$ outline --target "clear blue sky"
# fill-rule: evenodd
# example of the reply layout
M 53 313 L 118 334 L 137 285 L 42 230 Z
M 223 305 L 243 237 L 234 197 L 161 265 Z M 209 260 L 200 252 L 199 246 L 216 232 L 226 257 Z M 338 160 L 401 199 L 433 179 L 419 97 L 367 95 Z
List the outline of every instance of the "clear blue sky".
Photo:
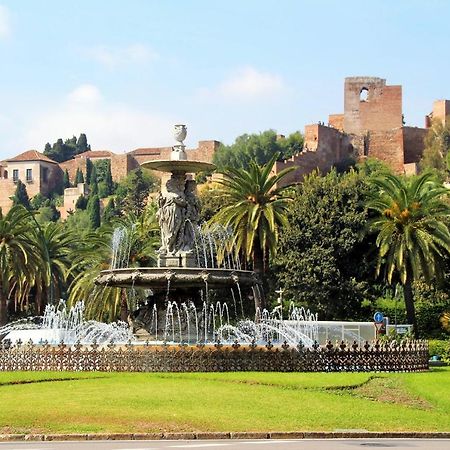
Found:
M 93 148 L 124 152 L 140 146 L 172 145 L 172 123 L 187 123 L 189 132 L 186 144 L 193 146 L 200 139 L 217 139 L 229 144 L 240 134 L 273 128 L 284 134 L 303 128 L 305 124 L 327 120 L 328 113 L 338 113 L 343 111 L 343 81 L 346 76 L 369 75 L 387 78 L 388 84 L 403 84 L 404 114 L 408 125 L 423 126 L 423 116 L 431 110 L 433 99 L 450 97 L 449 75 L 450 71 L 450 0 L 316 1 L 228 0 L 224 1 L 180 0 L 115 0 L 0 0 L 0 159 L 34 148 L 42 151 L 46 142 L 86 132 Z

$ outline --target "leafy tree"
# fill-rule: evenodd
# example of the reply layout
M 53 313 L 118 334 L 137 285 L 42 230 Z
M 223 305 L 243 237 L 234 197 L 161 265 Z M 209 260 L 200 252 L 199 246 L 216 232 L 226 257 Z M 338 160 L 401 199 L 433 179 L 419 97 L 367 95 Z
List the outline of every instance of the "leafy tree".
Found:
M 16 290 L 21 290 L 25 280 L 30 281 L 34 278 L 37 268 L 41 266 L 39 262 L 40 258 L 37 249 L 36 238 L 35 234 L 30 226 L 31 213 L 21 205 L 14 205 L 9 212 L 4 216 L 0 209 L 0 326 L 5 325 L 8 319 L 7 303 L 10 298 L 12 285 L 16 284 Z
M 448 179 L 450 175 L 450 156 L 449 152 L 450 148 L 450 123 L 444 124 L 438 120 L 434 120 L 424 140 L 425 146 L 422 159 L 420 165 L 422 169 L 431 169 L 437 172 L 444 179 Z
M 86 135 L 87 134 L 81 133 L 76 143 L 76 154 L 84 153 L 85 152 L 90 150 L 91 149 L 89 144 L 88 143 Z
M 85 180 L 88 185 L 92 184 L 91 183 L 91 179 L 93 168 L 93 164 L 89 157 L 88 159 L 87 157 L 86 164 L 86 176 Z
M 116 206 L 114 198 L 111 198 L 104 209 L 103 216 L 103 222 L 105 223 L 109 223 L 113 220 L 112 219 L 117 217 L 120 215 L 120 211 Z
M 287 218 L 287 226 L 281 230 L 277 255 L 272 268 L 276 278 L 277 285 L 285 290 L 284 297 L 317 312 L 323 320 L 355 318 L 364 314 L 361 304 L 370 293 L 370 285 L 365 281 L 373 275 L 372 260 L 368 251 L 368 238 L 363 238 L 368 214 L 365 205 L 368 188 L 365 175 L 353 171 L 340 175 L 334 170 L 322 177 L 316 171 L 305 178 L 303 183 L 297 186 L 293 201 L 290 203 Z
M 30 210 L 31 206 L 29 198 L 25 184 L 20 180 L 18 180 L 14 196 L 13 197 L 13 205 L 21 205 L 25 207 L 26 209 Z
M 75 208 L 78 210 L 85 210 L 87 207 L 88 203 L 88 199 L 86 196 L 82 195 L 80 195 L 77 200 L 75 204 Z
M 45 206 L 49 206 L 51 201 L 39 192 L 31 199 L 30 203 L 32 208 L 32 209 L 37 210 L 42 207 Z
M 148 196 L 150 192 L 156 185 L 154 178 L 147 172 L 139 168 L 127 174 L 129 175 L 120 183 L 116 192 L 118 198 L 120 202 L 121 208 L 123 210 L 127 213 L 131 212 L 138 215 L 143 212 L 146 205 Z
M 89 186 L 91 195 L 98 195 L 98 182 L 97 177 L 96 166 L 94 165 L 92 165 L 92 169 L 91 169 Z
M 49 222 L 55 222 L 60 218 L 60 214 L 59 212 L 54 205 L 47 205 L 49 206 L 44 206 L 40 207 L 37 211 L 36 217 L 36 221 L 41 225 L 46 224 Z
M 89 318 L 100 320 L 127 320 L 130 307 L 130 299 L 127 295 L 125 289 L 108 287 L 97 287 L 94 282 L 101 270 L 109 269 L 111 262 L 111 249 L 112 227 L 103 227 L 90 234 L 83 240 L 81 248 L 74 262 L 73 271 L 76 275 L 70 289 L 69 303 L 74 303 L 80 298 L 86 299 L 86 313 Z M 129 267 L 150 266 L 156 264 L 156 250 L 159 246 L 159 228 L 156 216 L 156 206 L 150 203 L 139 216 L 132 213 L 115 224 L 124 228 L 129 236 L 130 254 Z
M 230 168 L 243 168 L 248 169 L 251 161 L 255 161 L 259 165 L 267 164 L 276 153 L 280 159 L 285 159 L 300 151 L 303 147 L 303 138 L 300 132 L 293 133 L 286 138 L 279 138 L 274 130 L 269 130 L 258 134 L 245 134 L 237 137 L 234 143 L 229 146 L 221 145 L 216 152 L 213 159 L 219 170 L 224 170 Z
M 100 226 L 101 221 L 100 210 L 100 201 L 98 195 L 90 195 L 89 200 L 87 206 L 87 210 L 89 217 L 91 229 L 95 230 L 96 229 Z
M 56 143 L 54 143 L 52 147 L 48 142 L 45 146 L 44 154 L 55 161 L 59 162 L 63 162 L 73 158 L 75 155 L 83 152 L 90 149 L 90 147 L 87 143 L 87 139 L 85 134 L 81 134 L 78 139 L 74 136 L 63 141 L 63 139 L 58 139 Z
M 429 172 L 420 176 L 408 178 L 391 175 L 372 179 L 371 183 L 375 191 L 374 198 L 368 203 L 368 207 L 375 212 L 376 216 L 370 223 L 370 231 L 377 234 L 376 245 L 378 249 L 377 275 L 384 267 L 384 277 L 390 284 L 397 276 L 404 288 L 404 298 L 408 321 L 417 329 L 412 283 L 422 276 L 429 282 L 434 278 L 438 279 L 442 278 L 443 265 L 450 252 L 450 234 L 447 223 L 450 217 L 450 207 L 448 201 L 449 192 Z
M 94 164 L 96 169 L 98 185 L 99 195 L 102 199 L 103 198 L 107 197 L 113 193 L 114 189 L 114 184 L 112 179 L 111 166 L 111 161 L 107 159 L 104 159 L 99 161 Z
M 62 292 L 66 289 L 66 284 L 73 258 L 73 251 L 76 246 L 78 236 L 69 232 L 59 223 L 49 222 L 42 227 L 37 234 L 37 247 L 39 258 L 42 263 L 32 279 L 23 283 L 23 287 L 26 299 L 32 293 L 34 294 L 36 306 L 36 313 L 42 316 L 46 304 L 53 302 L 62 297 Z
M 114 189 L 114 185 L 111 170 L 111 166 L 109 163 L 108 167 L 104 181 L 104 183 L 106 187 L 105 193 L 106 195 L 104 196 L 108 196 L 112 194 Z
M 67 169 L 66 169 L 63 176 L 63 185 L 64 189 L 69 188 L 71 187 L 69 174 Z
M 84 183 L 84 177 L 83 172 L 79 169 L 81 168 L 77 168 L 75 179 L 75 186 L 76 186 L 80 183 Z
M 201 205 L 200 218 L 200 222 L 207 222 L 222 208 L 224 204 L 223 200 L 220 196 L 220 185 L 217 183 L 207 183 L 202 186 L 199 189 L 198 197 L 200 201 Z
M 223 200 L 224 207 L 212 217 L 210 223 L 219 223 L 234 230 L 231 243 L 237 252 L 241 252 L 246 260 L 252 260 L 254 271 L 259 274 L 261 278 L 268 266 L 269 255 L 274 255 L 276 251 L 279 229 L 287 224 L 286 212 L 289 201 L 286 188 L 275 188 L 276 184 L 280 182 L 293 168 L 289 168 L 282 171 L 277 175 L 271 175 L 271 171 L 279 154 L 274 154 L 266 165 L 260 166 L 253 161 L 250 162 L 248 170 L 235 168 L 229 168 L 224 174 L 224 179 L 218 182 L 223 186 L 218 193 Z

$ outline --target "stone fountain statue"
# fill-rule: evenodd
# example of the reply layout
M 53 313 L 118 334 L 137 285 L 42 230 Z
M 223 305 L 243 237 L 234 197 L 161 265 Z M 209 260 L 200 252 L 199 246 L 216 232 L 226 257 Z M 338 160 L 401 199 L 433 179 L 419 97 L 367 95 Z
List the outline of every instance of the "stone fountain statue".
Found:
M 154 311 L 164 307 L 169 299 L 180 305 L 192 303 L 201 308 L 204 301 L 208 302 L 209 291 L 220 290 L 221 295 L 236 289 L 235 295 L 241 297 L 241 290 L 245 290 L 257 301 L 260 282 L 254 272 L 241 269 L 239 259 L 230 251 L 227 258 L 219 258 L 218 254 L 223 252 L 224 243 L 214 243 L 214 237 L 206 237 L 199 229 L 200 203 L 196 193 L 197 189 L 196 183 L 191 175 L 201 171 L 210 171 L 215 169 L 214 164 L 189 159 L 184 143 L 187 133 L 186 125 L 175 125 L 174 136 L 177 143 L 172 148 L 170 159 L 149 161 L 142 164 L 143 167 L 165 173 L 162 180 L 162 187 L 157 199 L 158 209 L 157 215 L 161 234 L 161 245 L 158 252 L 158 267 L 113 267 L 109 270 L 102 271 L 95 283 L 106 286 L 141 287 L 153 291 L 152 298 L 145 301 L 145 306 L 134 312 L 133 328 L 145 327 L 150 333 Z
M 195 230 L 197 226 L 200 210 L 200 203 L 196 194 L 196 182 L 186 176 L 187 171 L 195 172 L 201 170 L 210 169 L 215 166 L 209 163 L 196 161 L 188 161 L 184 143 L 187 133 L 186 125 L 175 125 L 174 136 L 179 143 L 172 148 L 171 159 L 167 164 L 161 164 L 161 161 L 152 161 L 145 163 L 144 167 L 152 168 L 171 173 L 170 177 L 165 183 L 158 197 L 158 210 L 157 215 L 161 232 L 161 246 L 159 250 L 158 267 L 196 267 L 194 254 L 195 236 Z

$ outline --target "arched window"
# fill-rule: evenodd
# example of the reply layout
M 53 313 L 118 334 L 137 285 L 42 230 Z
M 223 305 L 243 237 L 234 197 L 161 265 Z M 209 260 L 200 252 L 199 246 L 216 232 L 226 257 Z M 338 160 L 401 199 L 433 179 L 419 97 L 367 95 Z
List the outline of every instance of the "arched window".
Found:
M 6 179 L 8 179 L 8 171 L 6 170 L 4 170 L 3 174 L 3 178 Z
M 368 100 L 368 89 L 365 87 L 363 87 L 360 92 L 360 102 L 364 102 Z

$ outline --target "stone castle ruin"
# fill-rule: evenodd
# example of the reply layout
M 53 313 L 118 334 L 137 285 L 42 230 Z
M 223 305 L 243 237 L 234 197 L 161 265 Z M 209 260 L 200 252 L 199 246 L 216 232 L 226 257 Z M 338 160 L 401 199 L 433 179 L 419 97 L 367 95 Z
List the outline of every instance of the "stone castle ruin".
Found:
M 383 161 L 397 173 L 413 174 L 417 172 L 417 165 L 422 156 L 424 148 L 424 138 L 433 120 L 440 120 L 445 124 L 450 112 L 450 100 L 435 100 L 432 112 L 425 117 L 425 128 L 404 126 L 402 106 L 402 85 L 387 86 L 385 79 L 374 77 L 350 77 L 345 79 L 344 90 L 344 113 L 329 115 L 328 124 L 320 123 L 306 126 L 304 134 L 305 139 L 304 150 L 288 160 L 277 163 L 273 172 L 277 173 L 288 166 L 298 168 L 289 174 L 284 183 L 299 182 L 307 174 L 317 168 L 322 172 L 327 172 L 335 165 L 350 157 L 360 160 L 370 157 Z
M 421 158 L 424 148 L 424 138 L 433 120 L 438 120 L 445 124 L 450 113 L 450 100 L 435 100 L 431 113 L 425 116 L 425 128 L 404 126 L 402 106 L 402 85 L 387 85 L 385 79 L 374 77 L 350 77 L 345 79 L 344 90 L 344 113 L 329 115 L 327 124 L 320 122 L 305 126 L 304 133 L 305 142 L 303 151 L 287 160 L 278 162 L 274 168 L 275 173 L 292 166 L 297 168 L 284 179 L 284 183 L 300 183 L 304 176 L 317 168 L 324 174 L 334 166 L 351 158 L 359 160 L 370 157 L 383 161 L 397 173 L 413 174 L 417 172 L 417 165 Z M 78 168 L 85 173 L 87 160 L 96 161 L 104 159 L 110 160 L 113 179 L 118 181 L 147 161 L 169 158 L 172 148 L 168 147 L 139 148 L 119 155 L 107 150 L 88 151 L 68 161 L 58 164 L 36 150 L 31 150 L 9 159 L 0 162 L 0 206 L 5 213 L 11 206 L 16 184 L 18 179 L 26 183 L 30 198 L 38 193 L 47 194 L 53 191 L 67 169 L 72 183 Z M 204 140 L 199 142 L 197 148 L 188 151 L 189 159 L 211 163 L 220 143 L 215 140 Z M 87 194 L 85 185 L 66 189 L 63 207 L 61 213 L 63 218 L 73 209 L 78 196 Z

